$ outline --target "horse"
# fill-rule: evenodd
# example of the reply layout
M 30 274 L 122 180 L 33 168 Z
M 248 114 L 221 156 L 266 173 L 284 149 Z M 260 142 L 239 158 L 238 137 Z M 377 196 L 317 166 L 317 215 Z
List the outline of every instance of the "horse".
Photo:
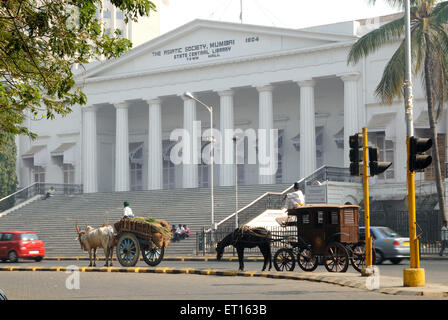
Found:
M 266 268 L 269 261 L 269 272 L 272 266 L 271 245 L 271 233 L 264 228 L 251 228 L 243 226 L 243 227 L 238 228 L 218 242 L 216 249 L 217 253 L 217 260 L 220 261 L 223 255 L 224 249 L 226 247 L 232 245 L 236 248 L 238 254 L 239 264 L 239 270 L 244 271 L 244 248 L 253 248 L 258 246 L 264 258 L 264 262 L 262 270 L 263 272 Z

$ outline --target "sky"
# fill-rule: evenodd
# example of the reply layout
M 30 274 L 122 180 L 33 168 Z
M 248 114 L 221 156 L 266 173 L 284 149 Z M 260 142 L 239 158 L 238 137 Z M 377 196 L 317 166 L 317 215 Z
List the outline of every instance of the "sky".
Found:
M 376 5 L 369 5 L 367 0 L 242 0 L 243 8 L 243 23 L 288 28 L 300 28 L 312 26 L 379 16 L 399 12 L 399 9 L 390 7 L 382 1 L 378 0 Z M 193 20 L 200 19 L 240 23 L 240 0 L 161 0 L 160 14 L 161 18 L 161 35 Z

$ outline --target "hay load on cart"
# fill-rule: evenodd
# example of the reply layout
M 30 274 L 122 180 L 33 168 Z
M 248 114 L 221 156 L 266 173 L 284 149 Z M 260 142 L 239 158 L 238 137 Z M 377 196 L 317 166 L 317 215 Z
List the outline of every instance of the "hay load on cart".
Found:
M 172 236 L 168 222 L 150 217 L 137 217 L 133 218 L 124 218 L 114 224 L 115 229 L 117 232 L 117 250 L 116 248 L 117 257 L 121 265 L 126 267 L 135 266 L 138 261 L 141 252 L 144 261 L 151 266 L 156 266 L 162 261 L 165 249 L 168 245 Z

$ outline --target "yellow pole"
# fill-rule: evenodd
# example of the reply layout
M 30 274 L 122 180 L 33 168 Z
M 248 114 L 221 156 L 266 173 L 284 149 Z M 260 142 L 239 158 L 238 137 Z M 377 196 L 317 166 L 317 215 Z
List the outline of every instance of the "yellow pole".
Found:
M 368 177 L 369 179 L 368 172 L 368 141 L 367 128 L 364 127 L 362 130 L 363 140 L 363 176 L 364 198 L 364 203 L 365 211 L 364 209 L 365 219 L 365 233 L 366 255 L 366 268 L 371 267 L 372 265 L 372 243 L 370 233 L 370 224 L 369 201 L 369 190 Z
M 408 200 L 409 224 L 410 253 L 410 268 L 404 269 L 403 278 L 404 286 L 412 287 L 423 286 L 425 285 L 425 276 L 424 269 L 420 268 L 419 253 L 419 242 L 416 235 L 416 219 L 415 196 L 415 173 L 409 170 L 410 141 L 410 137 L 407 137 L 406 144 L 407 142 L 407 153 L 408 157 L 407 172 Z

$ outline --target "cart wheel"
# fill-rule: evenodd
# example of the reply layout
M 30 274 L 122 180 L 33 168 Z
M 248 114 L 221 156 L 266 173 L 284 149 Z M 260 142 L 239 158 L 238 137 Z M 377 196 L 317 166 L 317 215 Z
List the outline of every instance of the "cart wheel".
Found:
M 330 272 L 346 272 L 349 264 L 349 257 L 346 248 L 342 244 L 335 242 L 328 244 L 325 250 L 324 261 L 325 268 Z
M 148 247 L 142 249 L 142 255 L 144 260 L 147 264 L 151 266 L 155 266 L 159 264 L 162 260 L 164 255 L 164 249 L 166 249 L 162 246 L 161 248 L 154 246 L 152 248 L 148 248 Z
M 358 242 L 351 247 L 351 255 L 350 260 L 353 267 L 356 271 L 361 272 L 362 269 L 366 267 L 366 257 L 365 244 L 362 242 Z
M 138 261 L 140 253 L 140 247 L 139 242 L 137 238 L 134 234 L 130 233 L 125 233 L 120 235 L 117 246 L 116 252 L 117 258 L 121 265 L 127 267 L 131 267 L 136 265 Z
M 293 271 L 295 267 L 295 259 L 292 250 L 284 248 L 280 248 L 274 255 L 274 266 L 277 271 Z
M 307 248 L 306 248 L 299 250 L 299 251 L 297 259 L 297 262 L 300 268 L 304 271 L 311 272 L 315 270 L 317 268 L 318 264 L 318 256 L 312 254 L 311 249 Z

